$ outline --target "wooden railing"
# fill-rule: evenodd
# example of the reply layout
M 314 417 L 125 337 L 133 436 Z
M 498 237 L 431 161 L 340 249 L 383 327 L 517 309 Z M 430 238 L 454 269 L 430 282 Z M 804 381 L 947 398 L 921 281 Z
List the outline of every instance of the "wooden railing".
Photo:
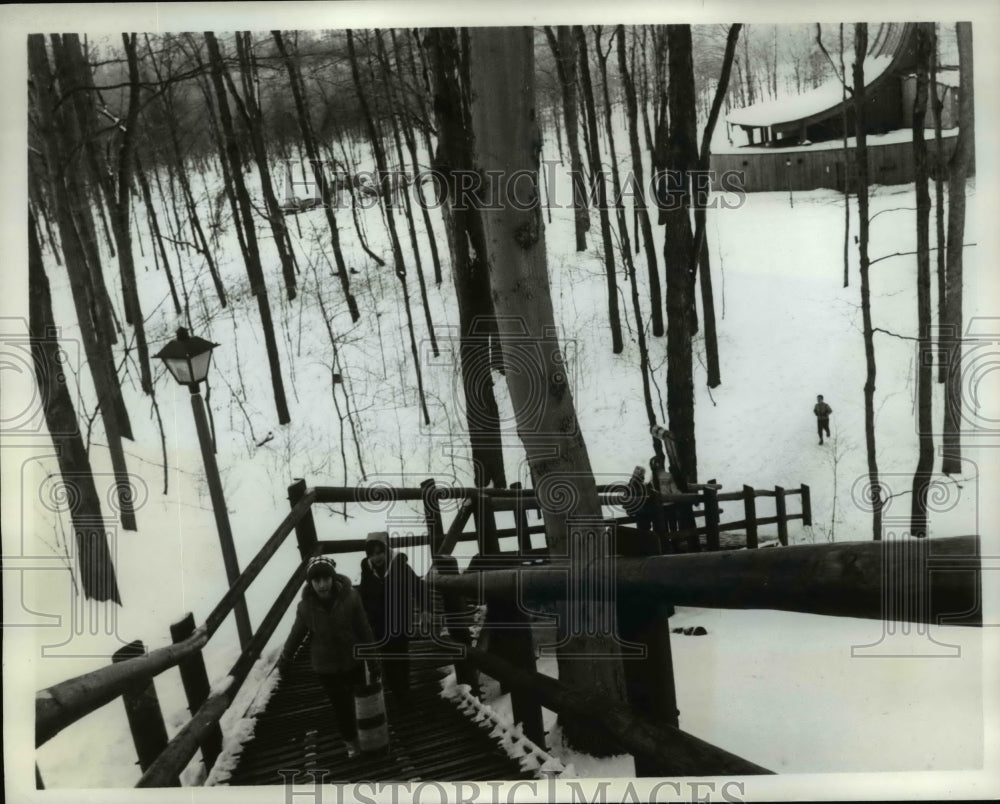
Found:
M 458 541 L 477 540 L 484 569 L 450 574 L 434 571 L 428 575 L 429 586 L 446 595 L 484 595 L 487 602 L 487 632 L 505 618 L 504 636 L 489 653 L 466 644 L 468 664 L 495 677 L 514 691 L 514 713 L 540 741 L 541 707 L 585 719 L 636 756 L 637 773 L 759 773 L 765 770 L 682 732 L 678 728 L 666 616 L 670 605 L 743 608 L 771 608 L 839 616 L 885 618 L 885 580 L 916 566 L 907 549 L 876 542 L 797 546 L 778 550 L 719 551 L 718 533 L 745 528 L 747 547 L 757 547 L 757 526 L 777 523 L 780 544 L 787 544 L 787 521 L 810 522 L 809 488 L 719 494 L 712 486 L 670 501 L 701 506 L 705 524 L 672 534 L 677 540 L 709 548 L 698 555 L 661 555 L 619 516 L 606 520 L 631 547 L 598 571 L 615 574 L 620 633 L 649 648 L 645 662 L 625 662 L 632 708 L 602 703 L 535 672 L 530 623 L 513 597 L 517 588 L 527 601 L 553 602 L 566 599 L 566 570 L 556 565 L 524 566 L 526 558 L 545 561 L 545 548 L 532 548 L 530 535 L 545 528 L 528 525 L 527 513 L 540 504 L 532 490 L 441 487 L 427 479 L 420 488 L 378 489 L 378 494 L 394 501 L 421 501 L 427 532 L 390 539 L 394 547 L 427 545 L 435 559 L 450 555 Z M 208 769 L 219 755 L 219 723 L 304 581 L 305 560 L 315 554 L 362 551 L 363 539 L 319 540 L 312 512 L 313 503 L 372 503 L 374 491 L 363 488 L 308 487 L 300 480 L 289 488 L 290 512 L 198 629 L 189 615 L 171 629 L 175 644 L 115 663 L 40 691 L 36 696 L 36 746 L 40 746 L 70 724 L 121 696 L 128 702 L 147 692 L 153 678 L 175 666 L 180 668 L 192 718 L 169 742 L 133 731 L 143 774 L 137 786 L 177 786 L 181 772 L 200 748 Z M 295 532 L 300 561 L 230 672 L 210 689 L 206 683 L 202 650 L 291 532 Z M 979 572 L 933 572 L 920 592 L 934 604 L 911 614 L 911 621 L 932 622 L 943 612 L 954 614 L 979 603 Z M 979 537 L 933 540 L 935 560 L 957 560 L 965 570 L 978 568 Z M 718 503 L 739 500 L 744 504 L 744 520 L 722 524 Z M 439 504 L 448 498 L 460 501 L 453 523 L 445 530 Z M 597 487 L 603 506 L 617 505 L 623 485 Z M 777 516 L 756 517 L 756 499 L 774 496 Z M 494 516 L 498 510 L 514 511 L 515 527 L 498 530 Z M 788 516 L 783 500 L 796 493 L 801 498 L 801 512 Z M 518 551 L 500 551 L 500 538 L 517 536 Z M 464 531 L 470 518 L 475 518 L 475 532 Z M 972 616 L 959 624 L 980 624 Z M 145 705 L 157 706 L 147 693 Z

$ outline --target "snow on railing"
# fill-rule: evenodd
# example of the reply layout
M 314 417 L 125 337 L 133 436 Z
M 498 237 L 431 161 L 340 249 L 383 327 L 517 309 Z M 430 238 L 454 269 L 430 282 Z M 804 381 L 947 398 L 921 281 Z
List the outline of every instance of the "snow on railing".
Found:
M 472 694 L 470 685 L 456 683 L 454 673 L 442 681 L 441 697 L 453 701 L 459 710 L 482 728 L 490 728 L 489 737 L 498 743 L 512 759 L 518 760 L 522 770 L 534 772 L 536 778 L 575 778 L 575 770 L 572 765 L 565 765 L 557 758 L 523 734 L 523 724 L 513 722 L 512 718 L 498 711 Z

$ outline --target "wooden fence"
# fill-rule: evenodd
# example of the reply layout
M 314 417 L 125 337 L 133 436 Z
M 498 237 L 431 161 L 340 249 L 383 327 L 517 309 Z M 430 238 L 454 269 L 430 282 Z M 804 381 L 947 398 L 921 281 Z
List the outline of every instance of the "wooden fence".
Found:
M 666 616 L 670 604 L 715 607 L 768 608 L 877 619 L 885 617 L 885 580 L 913 570 L 915 549 L 895 544 L 891 551 L 878 542 L 796 546 L 774 550 L 718 550 L 719 533 L 745 529 L 747 547 L 757 546 L 760 525 L 777 524 L 779 543 L 787 544 L 787 521 L 810 521 L 808 487 L 723 493 L 710 486 L 670 500 L 699 507 L 704 523 L 675 534 L 678 543 L 703 550 L 697 555 L 657 555 L 656 546 L 619 517 L 605 520 L 620 533 L 619 545 L 631 543 L 611 565 L 617 584 L 619 633 L 649 649 L 641 662 L 625 662 L 629 706 L 607 702 L 535 672 L 530 622 L 517 603 L 516 594 L 543 601 L 566 600 L 566 572 L 555 562 L 544 564 L 544 548 L 532 548 L 527 515 L 539 502 L 533 490 L 440 487 L 429 479 L 418 488 L 377 490 L 385 501 L 422 501 L 427 532 L 390 540 L 394 547 L 428 545 L 435 557 L 449 556 L 459 540 L 477 540 L 482 554 L 494 558 L 478 571 L 429 573 L 428 583 L 446 599 L 483 593 L 487 602 L 487 631 L 502 623 L 504 636 L 488 652 L 466 644 L 465 677 L 471 667 L 494 676 L 514 692 L 514 711 L 531 735 L 541 740 L 541 706 L 585 721 L 635 757 L 638 775 L 760 773 L 766 770 L 679 730 Z M 306 559 L 316 554 L 354 552 L 363 549 L 362 539 L 319 540 L 312 512 L 313 503 L 372 503 L 374 491 L 362 488 L 308 487 L 301 480 L 289 487 L 290 512 L 199 628 L 189 615 L 170 629 L 175 644 L 130 658 L 123 655 L 110 665 L 36 693 L 36 747 L 72 723 L 120 697 L 124 700 L 143 772 L 139 787 L 178 786 L 181 772 L 199 750 L 208 769 L 220 751 L 219 723 L 304 581 Z M 209 688 L 201 652 L 244 593 L 294 530 L 300 561 L 237 661 L 222 681 Z M 979 572 L 928 572 L 919 592 L 934 604 L 907 610 L 911 622 L 935 622 L 943 614 L 975 609 L 979 599 Z M 192 717 L 168 742 L 151 680 L 172 667 L 179 667 Z M 933 540 L 933 559 L 979 570 L 979 539 L 975 536 Z M 720 502 L 743 502 L 743 519 L 722 524 Z M 454 522 L 445 530 L 439 506 L 443 499 L 460 500 Z M 599 486 L 602 505 L 618 505 L 624 486 Z M 777 514 L 772 517 L 756 516 L 756 500 L 773 496 Z M 496 510 L 514 511 L 515 528 L 497 529 Z M 801 497 L 801 513 L 787 515 L 784 502 L 792 495 Z M 517 536 L 518 551 L 499 551 L 499 541 L 507 536 Z M 477 521 L 474 533 L 463 530 L 471 516 Z M 980 625 L 974 615 L 958 623 Z

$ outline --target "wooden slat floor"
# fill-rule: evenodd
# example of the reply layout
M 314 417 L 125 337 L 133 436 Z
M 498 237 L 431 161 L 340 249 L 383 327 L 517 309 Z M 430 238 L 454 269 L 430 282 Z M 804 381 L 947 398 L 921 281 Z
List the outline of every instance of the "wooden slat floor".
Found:
M 381 756 L 362 755 L 348 759 L 330 704 L 309 666 L 308 644 L 302 646 L 296 656 L 290 680 L 280 680 L 264 711 L 258 714 L 254 736 L 246 743 L 227 784 L 231 786 L 298 784 L 375 781 L 467 780 L 471 781 L 532 779 L 532 772 L 523 770 L 481 728 L 440 695 L 440 681 L 451 666 L 442 667 L 442 658 L 419 658 L 437 648 L 430 640 L 411 641 L 411 671 L 412 709 L 404 711 L 397 706 L 390 692 L 385 693 L 390 733 L 390 749 Z

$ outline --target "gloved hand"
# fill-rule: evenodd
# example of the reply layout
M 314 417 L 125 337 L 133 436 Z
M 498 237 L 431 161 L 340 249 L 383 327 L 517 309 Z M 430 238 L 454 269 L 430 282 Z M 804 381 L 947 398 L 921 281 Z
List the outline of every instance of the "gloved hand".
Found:
M 379 662 L 371 659 L 368 663 L 368 672 L 372 683 L 380 681 L 382 675 L 381 670 L 381 666 Z

